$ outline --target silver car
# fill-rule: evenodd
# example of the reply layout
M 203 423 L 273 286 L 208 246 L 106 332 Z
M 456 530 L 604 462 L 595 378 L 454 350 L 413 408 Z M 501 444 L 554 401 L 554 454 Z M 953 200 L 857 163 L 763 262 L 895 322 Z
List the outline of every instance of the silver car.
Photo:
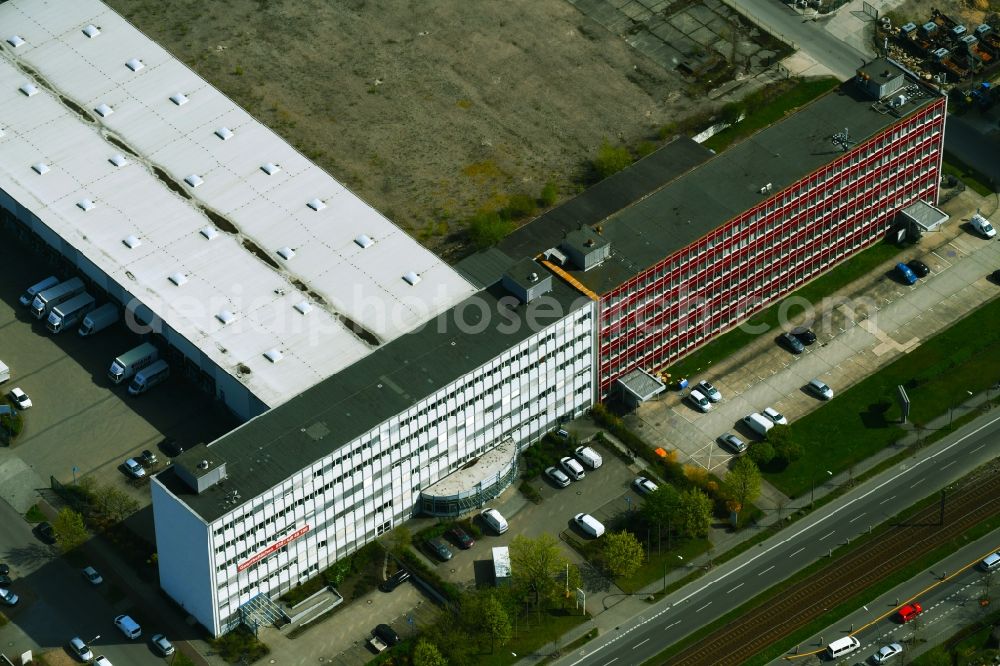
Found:
M 872 655 L 872 663 L 879 664 L 885 663 L 902 652 L 903 648 L 899 643 L 892 643 L 882 647 Z
M 721 401 L 722 397 L 720 391 L 709 382 L 704 380 L 697 384 L 695 388 L 709 399 L 711 402 L 715 403 Z
M 806 386 L 807 390 L 823 400 L 831 400 L 834 394 L 832 389 L 822 381 L 818 379 L 812 379 Z
M 554 484 L 561 488 L 569 486 L 571 482 L 568 476 L 563 471 L 553 466 L 551 466 L 545 469 L 545 473 Z

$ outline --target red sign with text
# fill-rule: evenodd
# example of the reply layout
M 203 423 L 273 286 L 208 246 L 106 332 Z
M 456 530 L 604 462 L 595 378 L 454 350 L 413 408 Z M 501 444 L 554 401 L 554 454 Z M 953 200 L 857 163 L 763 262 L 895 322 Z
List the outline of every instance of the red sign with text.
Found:
M 284 538 L 265 549 L 237 567 L 237 571 L 240 572 L 257 563 L 297 539 L 304 535 L 310 530 L 310 526 L 306 525 Z

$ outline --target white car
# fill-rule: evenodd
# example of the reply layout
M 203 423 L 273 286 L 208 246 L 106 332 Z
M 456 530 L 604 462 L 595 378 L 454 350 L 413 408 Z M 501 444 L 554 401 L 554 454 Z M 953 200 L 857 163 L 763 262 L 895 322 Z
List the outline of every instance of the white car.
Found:
M 82 661 L 88 662 L 94 659 L 93 653 L 88 645 L 79 637 L 73 637 L 69 643 L 71 650 L 76 657 Z
M 886 663 L 887 661 L 900 654 L 904 648 L 898 643 L 893 643 L 881 647 L 877 652 L 872 655 L 872 662 L 878 664 Z
M 772 407 L 765 407 L 762 414 L 776 425 L 788 425 L 788 419 Z
M 167 657 L 171 655 L 175 652 L 175 648 L 163 634 L 156 634 L 151 638 L 151 643 L 154 648 L 160 655 L 160 656 Z
M 32 407 L 32 402 L 28 395 L 20 388 L 13 388 L 10 392 L 10 396 L 20 410 L 24 410 Z
M 104 582 L 102 577 L 93 566 L 89 566 L 82 569 L 82 574 L 85 579 L 93 585 L 99 585 Z
M 687 398 L 691 404 L 701 412 L 708 412 L 711 408 L 711 403 L 698 389 L 692 389 L 688 394 Z
M 94 662 L 94 666 L 113 666 L 112 662 L 108 658 L 103 655 L 98 655 Z
M 709 382 L 703 380 L 697 384 L 695 388 L 709 399 L 713 403 L 721 401 L 722 397 L 718 389 Z
M 545 470 L 545 474 L 550 478 L 554 484 L 561 488 L 569 486 L 571 482 L 568 476 L 556 467 L 550 466 Z
M 126 469 L 131 476 L 137 479 L 145 477 L 146 473 L 142 465 L 133 458 L 129 458 L 124 463 Z
M 0 589 L 0 601 L 3 601 L 6 605 L 13 606 L 17 604 L 19 600 L 19 597 L 13 591 L 1 588 Z
M 633 481 L 632 485 L 639 494 L 647 495 L 653 493 L 658 489 L 658 485 L 646 477 L 640 476 Z
M 991 239 L 995 237 L 997 232 L 988 220 L 977 212 L 970 220 L 970 225 L 972 229 L 987 239 Z
M 562 458 L 561 458 L 559 462 L 562 469 L 568 477 L 576 481 L 579 481 L 586 477 L 585 472 L 582 466 L 576 459 L 567 456 Z

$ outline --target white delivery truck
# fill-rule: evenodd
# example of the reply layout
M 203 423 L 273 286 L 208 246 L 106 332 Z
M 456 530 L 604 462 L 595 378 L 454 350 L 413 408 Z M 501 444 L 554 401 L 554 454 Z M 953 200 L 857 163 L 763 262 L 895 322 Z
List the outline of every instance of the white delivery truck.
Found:
M 84 283 L 78 278 L 74 278 L 37 293 L 31 304 L 32 312 L 36 319 L 44 319 L 54 307 L 84 292 Z
M 119 384 L 130 378 L 139 370 L 153 363 L 159 358 L 157 348 L 152 344 L 147 342 L 115 358 L 108 371 L 108 376 L 114 383 Z
M 756 434 L 762 438 L 766 438 L 768 431 L 776 424 L 756 411 L 743 418 L 744 424 Z
M 169 377 L 170 369 L 166 361 L 159 360 L 136 372 L 132 381 L 128 388 L 128 392 L 132 395 L 139 395 L 145 392 L 164 381 Z
M 511 582 L 511 561 L 508 547 L 492 547 L 492 553 L 495 585 L 498 587 L 503 586 L 509 586 Z
M 578 459 L 592 469 L 598 469 L 603 463 L 603 458 L 594 449 L 588 446 L 581 446 L 575 449 L 575 454 Z
M 25 293 L 20 296 L 19 301 L 23 307 L 29 307 L 38 293 L 55 286 L 59 284 L 59 280 L 54 276 L 50 276 L 28 288 Z
M 8 366 L 4 362 L 0 361 L 0 383 L 7 382 L 10 378 L 10 371 Z
M 119 308 L 113 303 L 106 303 L 87 314 L 78 330 L 78 334 L 82 337 L 90 336 L 108 327 L 118 321 L 119 317 Z
M 47 327 L 50 332 L 56 334 L 77 324 L 93 309 L 95 300 L 92 296 L 84 292 L 52 308 L 47 318 Z

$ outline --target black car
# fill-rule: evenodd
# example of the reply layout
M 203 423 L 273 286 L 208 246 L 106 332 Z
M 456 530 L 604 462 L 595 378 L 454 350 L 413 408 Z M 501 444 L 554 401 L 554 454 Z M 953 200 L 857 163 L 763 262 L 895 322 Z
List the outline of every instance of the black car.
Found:
M 10 566 L 5 563 L 0 563 L 0 575 L 5 575 L 3 576 L 9 575 L 10 571 Z
M 56 536 L 53 527 L 47 522 L 42 522 L 35 528 L 38 538 L 46 544 L 54 544 L 56 541 Z
M 166 438 L 160 443 L 159 447 L 168 457 L 176 457 L 185 451 L 185 447 L 171 438 Z
M 153 451 L 149 450 L 143 450 L 140 457 L 140 461 L 143 466 L 148 467 L 155 465 L 158 461 L 157 457 Z
M 796 337 L 799 341 L 805 345 L 812 345 L 816 340 L 816 335 L 812 330 L 804 326 L 798 326 L 791 329 L 791 334 Z
M 917 277 L 920 278 L 926 277 L 930 272 L 929 267 L 921 261 L 917 260 L 911 260 L 906 264 Z
M 0 575 L 0 587 L 7 588 L 11 586 L 12 582 L 11 578 L 7 575 Z
M 804 346 L 802 342 L 797 337 L 790 333 L 787 332 L 782 334 L 778 338 L 778 343 L 789 351 L 795 354 L 799 354 L 803 352 Z
M 401 584 L 409 579 L 410 575 L 406 570 L 400 569 L 390 576 L 387 580 L 380 584 L 379 588 L 384 592 L 391 592 Z
M 439 537 L 434 538 L 428 539 L 427 546 L 431 552 L 432 552 L 443 561 L 452 560 L 453 554 L 445 541 Z
M 448 534 L 453 541 L 462 549 L 470 549 L 475 543 L 474 539 L 463 529 L 457 526 L 449 530 Z
M 400 636 L 387 624 L 378 624 L 372 634 L 377 637 L 390 647 L 392 647 L 400 643 Z

